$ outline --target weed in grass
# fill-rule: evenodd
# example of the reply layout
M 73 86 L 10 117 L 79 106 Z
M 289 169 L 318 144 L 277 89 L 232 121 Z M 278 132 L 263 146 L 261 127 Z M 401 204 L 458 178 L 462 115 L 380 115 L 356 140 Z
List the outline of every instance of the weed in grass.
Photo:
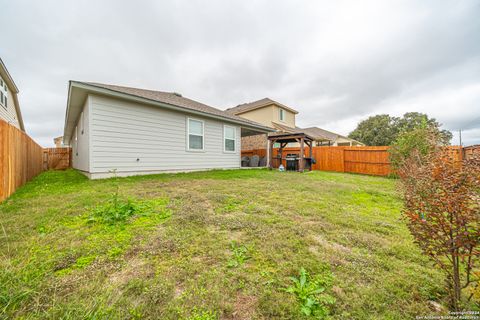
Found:
M 248 256 L 248 248 L 244 245 L 238 245 L 234 240 L 230 245 L 232 253 L 232 257 L 228 262 L 227 266 L 230 268 L 234 268 L 238 267 L 242 265 L 249 259 L 250 259 L 250 256 Z
M 233 212 L 238 211 L 243 203 L 243 201 L 235 197 L 226 197 L 222 202 L 222 206 L 216 209 L 217 214 L 218 213 L 229 213 Z
M 118 195 L 114 194 L 110 200 L 105 204 L 95 208 L 90 215 L 88 219 L 89 222 L 92 223 L 98 222 L 106 224 L 114 224 L 120 222 L 124 222 L 138 211 L 137 207 L 134 202 L 130 199 L 124 202 L 124 201 L 118 199 Z
M 217 320 L 218 318 L 217 313 L 212 311 L 207 311 L 203 310 L 203 311 L 194 310 L 190 316 L 184 319 L 187 320 Z
M 285 289 L 287 292 L 295 295 L 297 300 L 300 304 L 300 312 L 307 316 L 313 316 L 321 318 L 325 318 L 329 313 L 329 307 L 335 303 L 335 298 L 327 293 L 325 292 L 332 287 L 333 277 L 330 272 L 324 275 L 319 275 L 311 277 L 305 269 L 301 268 L 299 273 L 299 277 L 290 277 L 293 285 Z

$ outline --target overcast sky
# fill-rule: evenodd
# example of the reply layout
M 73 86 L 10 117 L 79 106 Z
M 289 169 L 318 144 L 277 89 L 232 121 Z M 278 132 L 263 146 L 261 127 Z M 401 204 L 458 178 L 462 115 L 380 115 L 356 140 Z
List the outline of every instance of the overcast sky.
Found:
M 424 112 L 442 122 L 445 128 L 454 131 L 454 143 L 458 143 L 458 130 L 463 129 L 463 144 L 480 143 L 480 1 L 354 1 L 230 1 L 220 0 L 198 1 L 102 1 L 50 1 L 0 0 L 2 40 L 0 44 L 0 54 L 20 90 L 19 97 L 27 132 L 43 146 L 53 145 L 52 138 L 63 134 L 68 80 L 83 80 L 181 93 L 185 96 L 221 109 L 268 97 L 299 110 L 297 126 L 317 126 L 347 135 L 359 121 L 375 114 L 399 115 L 411 111 Z

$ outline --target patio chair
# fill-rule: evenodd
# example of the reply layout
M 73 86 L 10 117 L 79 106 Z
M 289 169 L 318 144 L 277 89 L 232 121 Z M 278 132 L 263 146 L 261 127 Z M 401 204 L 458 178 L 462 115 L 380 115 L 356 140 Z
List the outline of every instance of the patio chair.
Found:
M 258 167 L 259 161 L 259 156 L 257 155 L 253 155 L 255 156 L 252 156 L 250 160 L 250 165 L 248 166 L 253 167 Z
M 247 167 L 249 166 L 250 158 L 248 156 L 245 156 L 241 157 L 241 166 L 243 167 Z
M 266 157 L 262 157 L 261 159 L 260 157 L 259 166 L 260 167 L 266 167 L 267 162 L 267 158 Z

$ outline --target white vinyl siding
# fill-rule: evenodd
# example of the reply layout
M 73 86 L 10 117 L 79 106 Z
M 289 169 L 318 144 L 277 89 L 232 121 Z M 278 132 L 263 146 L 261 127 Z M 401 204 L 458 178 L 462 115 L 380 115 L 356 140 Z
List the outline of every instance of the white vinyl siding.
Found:
M 238 148 L 232 153 L 224 153 L 224 137 L 223 128 L 224 122 L 164 109 L 159 107 L 124 101 L 118 99 L 96 96 L 89 96 L 90 104 L 91 133 L 90 142 L 90 170 L 91 174 L 100 173 L 106 173 L 112 170 L 122 173 L 143 173 L 163 171 L 179 171 L 221 168 L 240 168 L 240 156 Z M 203 152 L 189 152 L 188 147 L 188 119 L 199 120 L 203 121 Z M 239 145 L 240 127 L 231 124 L 235 129 L 236 145 Z
M 0 104 L 0 119 L 1 119 L 19 128 L 18 116 L 15 108 L 12 89 L 6 86 L 6 83 L 2 80 L 3 84 L 2 89 L 3 87 L 2 93 L 4 96 L 4 102 Z
M 235 127 L 224 125 L 224 152 L 235 152 L 236 150 L 236 132 Z
M 89 172 L 90 166 L 90 145 L 89 132 L 90 100 L 91 99 L 87 98 L 82 112 L 79 117 L 77 124 L 74 130 L 74 137 L 72 137 L 72 166 L 77 169 L 85 172 Z

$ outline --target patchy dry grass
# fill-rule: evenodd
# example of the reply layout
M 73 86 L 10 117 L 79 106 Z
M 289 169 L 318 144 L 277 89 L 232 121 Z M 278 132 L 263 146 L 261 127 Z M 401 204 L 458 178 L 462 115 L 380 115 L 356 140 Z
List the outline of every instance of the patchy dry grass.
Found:
M 73 170 L 62 172 L 46 172 L 22 188 L 0 206 L 0 317 L 51 318 L 74 319 L 78 318 L 223 319 L 302 319 L 295 297 L 283 290 L 291 284 L 288 279 L 303 267 L 312 275 L 330 270 L 334 275 L 332 294 L 337 304 L 330 310 L 332 318 L 378 318 L 401 319 L 434 314 L 429 308 L 429 300 L 441 301 L 444 296 L 441 276 L 420 253 L 399 217 L 401 203 L 395 191 L 395 180 L 382 178 L 321 172 L 304 173 L 282 173 L 259 170 L 216 171 L 199 173 L 159 175 L 118 179 L 121 196 L 142 203 L 158 203 L 153 213 L 132 217 L 126 222 L 111 225 L 87 222 L 92 210 L 106 203 L 115 189 L 115 180 L 89 181 Z

